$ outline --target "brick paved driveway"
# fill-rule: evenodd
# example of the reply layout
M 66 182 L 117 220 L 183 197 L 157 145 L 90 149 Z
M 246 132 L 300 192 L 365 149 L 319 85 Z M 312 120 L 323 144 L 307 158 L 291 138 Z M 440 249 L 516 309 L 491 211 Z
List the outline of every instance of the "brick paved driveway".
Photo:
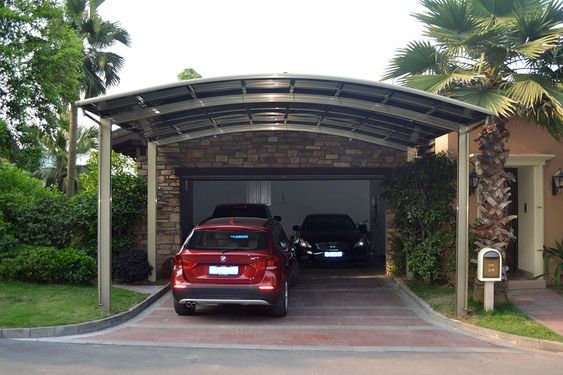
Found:
M 214 306 L 198 309 L 196 315 L 183 317 L 177 316 L 172 308 L 172 297 L 169 292 L 150 310 L 132 321 L 112 330 L 91 334 L 73 341 L 126 344 L 204 347 L 285 349 L 305 348 L 314 349 L 352 350 L 441 351 L 495 351 L 503 348 L 436 323 L 390 280 L 375 272 L 362 270 L 333 270 L 321 269 L 302 272 L 298 286 L 290 290 L 290 306 L 288 315 L 284 318 L 271 318 L 261 307 Z

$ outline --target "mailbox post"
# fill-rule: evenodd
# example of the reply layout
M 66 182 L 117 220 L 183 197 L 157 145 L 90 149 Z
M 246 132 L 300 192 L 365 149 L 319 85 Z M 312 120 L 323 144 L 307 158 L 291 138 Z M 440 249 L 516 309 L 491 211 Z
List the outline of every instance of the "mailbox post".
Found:
M 478 254 L 478 263 L 477 278 L 484 283 L 484 307 L 485 311 L 490 311 L 494 309 L 494 281 L 501 281 L 502 277 L 501 271 L 502 267 L 502 257 L 499 251 L 491 248 L 482 248 Z

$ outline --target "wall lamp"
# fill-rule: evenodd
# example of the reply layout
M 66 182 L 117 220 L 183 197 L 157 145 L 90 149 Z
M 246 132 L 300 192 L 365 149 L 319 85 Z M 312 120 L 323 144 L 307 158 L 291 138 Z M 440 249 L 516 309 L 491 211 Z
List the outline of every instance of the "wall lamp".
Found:
M 469 193 L 470 195 L 474 193 L 479 185 L 480 177 L 475 170 L 474 168 L 471 173 L 469 175 Z
M 558 170 L 555 175 L 552 176 L 552 194 L 555 195 L 559 192 L 563 190 L 563 173 L 561 169 L 558 169 Z

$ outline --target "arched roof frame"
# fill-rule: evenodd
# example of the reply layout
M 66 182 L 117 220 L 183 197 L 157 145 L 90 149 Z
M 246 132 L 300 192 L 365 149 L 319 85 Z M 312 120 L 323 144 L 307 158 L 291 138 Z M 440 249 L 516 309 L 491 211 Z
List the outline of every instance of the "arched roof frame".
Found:
M 313 132 L 339 136 L 403 150 L 407 148 L 425 144 L 442 135 L 482 121 L 493 113 L 485 109 L 433 94 L 380 82 L 327 76 L 284 74 L 265 74 L 199 79 L 184 81 L 118 94 L 82 100 L 76 104 L 86 111 L 99 117 L 111 119 L 112 123 L 139 135 L 149 142 L 162 145 L 222 134 L 253 131 L 294 131 Z

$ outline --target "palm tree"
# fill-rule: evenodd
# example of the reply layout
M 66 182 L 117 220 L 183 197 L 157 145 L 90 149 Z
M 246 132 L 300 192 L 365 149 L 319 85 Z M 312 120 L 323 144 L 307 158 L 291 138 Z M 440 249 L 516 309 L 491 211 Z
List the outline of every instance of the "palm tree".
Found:
M 505 250 L 514 235 L 508 223 L 515 218 L 507 216 L 505 209 L 510 199 L 510 191 L 506 185 L 514 177 L 503 169 L 508 154 L 505 145 L 509 135 L 504 126 L 506 119 L 517 116 L 533 119 L 538 124 L 546 128 L 554 138 L 559 139 L 563 134 L 563 111 L 562 76 L 563 56 L 561 28 L 563 17 L 562 3 L 558 0 L 420 0 L 426 11 L 413 16 L 425 25 L 425 35 L 429 40 L 411 42 L 393 58 L 384 79 L 397 79 L 399 83 L 414 88 L 443 95 L 492 110 L 498 116 L 488 119 L 477 138 L 480 150 L 478 158 L 482 175 L 480 181 L 482 219 L 477 224 L 476 232 L 480 238 L 476 245 L 483 247 L 494 247 L 504 255 Z
M 88 98 L 104 94 L 108 88 L 119 83 L 118 71 L 123 67 L 124 60 L 121 56 L 105 50 L 117 42 L 130 47 L 129 34 L 116 22 L 103 21 L 98 14 L 97 9 L 105 0 L 66 0 L 66 14 L 72 26 L 84 42 L 84 58 L 82 68 L 81 90 L 84 97 Z M 66 193 L 71 197 L 74 193 L 74 180 L 76 160 L 76 148 L 77 110 L 75 106 L 71 105 L 70 117 L 68 171 L 69 178 Z
M 45 153 L 45 158 L 42 166 L 36 174 L 44 181 L 46 186 L 55 187 L 62 191 L 68 186 L 67 179 L 67 174 L 69 134 L 69 124 L 68 115 L 61 117 L 59 126 L 53 133 L 45 132 L 41 140 Z M 87 128 L 78 126 L 77 131 L 77 135 L 76 154 L 78 158 L 87 157 L 89 153 L 97 148 L 97 143 L 98 131 L 95 127 Z M 77 172 L 74 177 L 73 185 L 78 184 L 80 174 L 88 170 L 87 165 L 77 165 Z

